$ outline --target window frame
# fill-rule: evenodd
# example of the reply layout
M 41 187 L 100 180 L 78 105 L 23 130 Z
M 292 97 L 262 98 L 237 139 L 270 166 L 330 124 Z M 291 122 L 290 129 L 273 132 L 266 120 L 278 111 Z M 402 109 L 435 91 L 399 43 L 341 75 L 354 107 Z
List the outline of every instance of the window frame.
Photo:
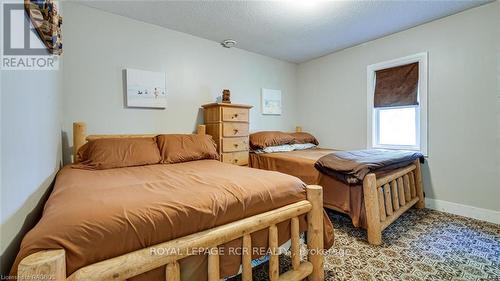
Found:
M 427 109 L 428 95 L 428 56 L 427 52 L 420 53 L 375 64 L 367 66 L 367 148 L 373 148 L 394 149 L 419 151 L 426 156 L 428 156 L 428 113 Z M 394 108 L 416 107 L 417 146 L 399 145 L 386 145 L 378 143 L 379 137 L 378 125 L 379 109 L 374 109 L 374 96 L 376 77 L 375 72 L 378 70 L 419 62 L 419 71 L 418 92 L 419 106 L 403 106 L 393 107 Z M 390 109 L 391 107 L 381 109 Z

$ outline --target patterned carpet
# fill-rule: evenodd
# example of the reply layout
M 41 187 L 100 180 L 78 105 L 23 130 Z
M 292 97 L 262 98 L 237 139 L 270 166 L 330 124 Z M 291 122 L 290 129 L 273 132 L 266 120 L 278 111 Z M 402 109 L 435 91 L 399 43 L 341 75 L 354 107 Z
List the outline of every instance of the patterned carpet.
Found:
M 411 209 L 383 232 L 384 245 L 380 246 L 371 246 L 366 242 L 366 232 L 361 229 L 357 229 L 352 226 L 348 218 L 333 212 L 328 212 L 335 228 L 335 244 L 325 259 L 325 280 L 500 280 L 500 226 L 472 219 L 426 209 L 421 210 Z M 254 280 L 267 280 L 267 263 L 254 269 Z M 280 271 L 287 271 L 290 267 L 290 258 L 284 255 L 280 260 Z

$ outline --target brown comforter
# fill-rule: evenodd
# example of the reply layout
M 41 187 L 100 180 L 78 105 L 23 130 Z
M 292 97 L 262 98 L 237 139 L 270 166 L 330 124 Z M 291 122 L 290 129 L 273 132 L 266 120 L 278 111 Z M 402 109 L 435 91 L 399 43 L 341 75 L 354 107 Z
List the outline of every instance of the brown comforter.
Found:
M 298 177 L 307 184 L 317 184 L 323 187 L 324 207 L 342 212 L 348 215 L 351 219 L 354 226 L 366 228 L 366 222 L 365 207 L 363 201 L 363 187 L 361 182 L 356 184 L 350 184 L 326 173 L 321 172 L 314 166 L 318 159 L 339 151 L 330 149 L 315 148 L 303 150 L 287 152 L 269 153 L 250 153 L 250 166 L 256 168 L 267 170 L 277 171 Z M 376 171 L 377 177 L 385 176 L 383 175 L 389 171 Z
M 323 187 L 323 198 L 325 207 L 342 212 L 350 216 L 354 226 L 359 227 L 366 227 L 366 220 L 363 201 L 362 185 L 349 185 L 335 178 L 320 172 L 313 166 L 318 159 L 335 151 L 331 149 L 314 148 L 303 150 L 286 152 L 270 153 L 250 153 L 250 166 L 252 167 L 266 170 L 277 171 L 298 177 L 307 184 L 317 184 Z
M 25 236 L 11 273 L 15 276 L 18 263 L 25 257 L 40 250 L 51 249 L 65 249 L 67 271 L 68 275 L 80 268 L 93 263 L 230 222 L 264 212 L 305 199 L 305 184 L 297 178 L 278 173 L 239 167 L 212 160 L 202 160 L 177 164 L 144 166 L 94 171 L 76 169 L 66 166 L 58 174 L 53 192 L 47 202 L 40 222 Z M 202 256 L 192 256 L 181 260 L 181 275 L 184 280 L 205 280 L 207 268 L 206 258 Z M 239 268 L 241 258 L 237 256 L 223 255 L 221 259 L 221 276 L 228 276 L 236 274 Z M 164 280 L 164 268 L 160 268 L 133 278 L 135 280 Z M 252 234 L 252 244 L 256 247 L 265 247 L 267 243 L 267 230 Z M 330 248 L 333 243 L 333 227 L 325 215 L 325 247 Z M 289 239 L 289 221 L 278 225 L 280 244 Z M 224 245 L 237 247 L 241 246 L 241 241 L 236 240 Z M 306 223 L 303 217 L 301 223 L 302 231 Z
M 330 175 L 348 184 L 356 184 L 361 183 L 366 175 L 371 172 L 381 172 L 395 169 L 407 166 L 419 158 L 423 160 L 423 155 L 418 152 L 394 150 L 376 149 L 369 150 L 347 151 L 336 151 L 319 158 L 315 164 L 316 168 L 323 173 Z
M 318 184 L 321 173 L 314 167 L 314 163 L 320 158 L 331 153 L 335 150 L 316 148 L 311 148 L 313 149 L 299 150 L 287 152 L 265 153 L 250 153 L 249 162 L 249 166 L 255 168 L 273 171 L 276 171 L 290 175 L 296 176 L 307 184 Z M 322 191 L 325 192 L 325 187 Z

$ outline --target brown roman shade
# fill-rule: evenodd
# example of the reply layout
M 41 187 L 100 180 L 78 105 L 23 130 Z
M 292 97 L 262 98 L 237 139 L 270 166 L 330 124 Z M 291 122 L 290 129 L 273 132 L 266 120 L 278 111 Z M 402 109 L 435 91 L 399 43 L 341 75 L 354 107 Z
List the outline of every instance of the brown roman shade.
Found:
M 418 105 L 418 90 L 419 68 L 418 62 L 376 71 L 376 81 L 374 99 L 374 107 L 390 107 L 399 106 Z

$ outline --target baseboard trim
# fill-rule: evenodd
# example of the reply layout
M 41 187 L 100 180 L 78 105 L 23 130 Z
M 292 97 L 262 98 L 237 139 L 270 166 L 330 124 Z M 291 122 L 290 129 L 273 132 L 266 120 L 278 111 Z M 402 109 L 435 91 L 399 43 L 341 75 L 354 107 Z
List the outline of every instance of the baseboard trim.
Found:
M 472 218 L 493 223 L 500 224 L 500 211 L 493 210 L 480 208 L 472 206 L 455 203 L 447 201 L 434 199 L 430 198 L 425 198 L 425 204 L 426 208 L 432 209 L 440 211 L 458 215 Z

